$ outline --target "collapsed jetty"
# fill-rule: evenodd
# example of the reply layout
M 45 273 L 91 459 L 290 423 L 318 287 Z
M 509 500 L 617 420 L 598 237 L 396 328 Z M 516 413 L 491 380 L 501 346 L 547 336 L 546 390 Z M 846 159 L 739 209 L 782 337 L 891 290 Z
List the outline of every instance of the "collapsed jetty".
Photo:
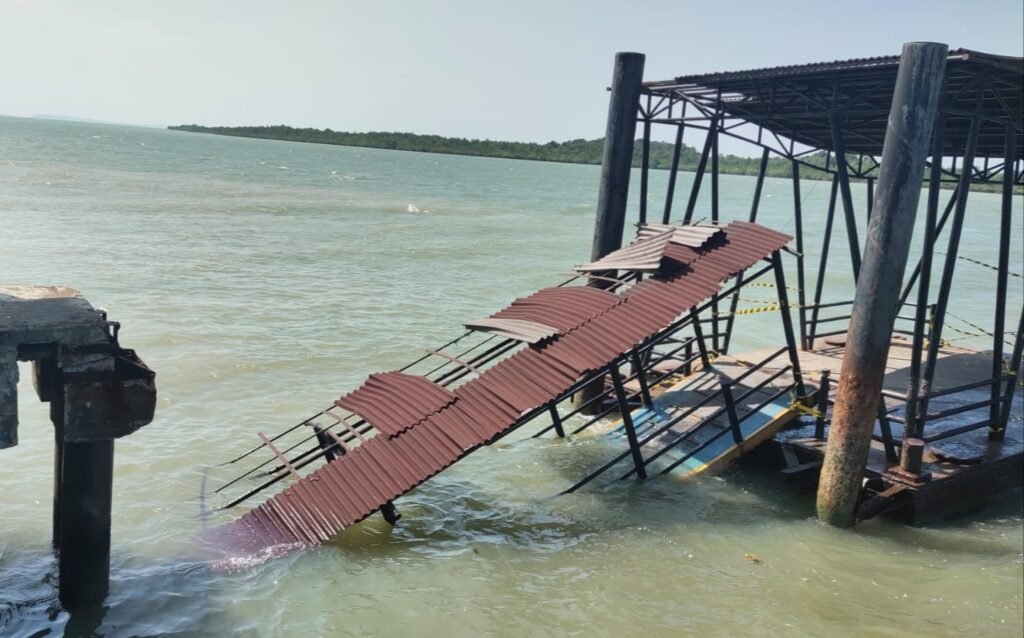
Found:
M 250 466 L 217 488 L 229 506 L 252 505 L 240 518 L 210 531 L 215 542 L 242 555 L 312 545 L 379 511 L 390 522 L 398 521 L 396 499 L 468 454 L 537 421 L 536 436 L 578 434 L 612 413 L 619 413 L 623 451 L 565 490 L 571 493 L 616 467 L 621 478 L 718 470 L 765 442 L 778 447 L 786 479 L 811 487 L 820 481 L 819 514 L 837 524 L 887 514 L 918 523 L 974 508 L 992 494 L 1021 484 L 1024 445 L 1014 397 L 1021 364 L 1021 331 L 1005 327 L 1021 310 L 1005 308 L 1010 264 L 1013 187 L 1022 184 L 1022 60 L 914 42 L 896 56 L 642 81 L 644 55 L 618 54 L 613 80 L 592 261 L 577 267 L 577 277 L 519 300 L 491 316 L 467 321 L 467 332 L 397 371 L 378 373 L 307 420 L 271 436 L 230 462 Z M 992 266 L 995 297 L 989 353 L 957 347 L 943 339 L 957 267 L 971 256 L 958 255 L 959 238 L 971 222 L 966 209 L 972 183 L 1002 181 L 999 262 Z M 677 205 L 675 164 L 660 208 L 653 208 L 647 153 L 654 125 L 671 127 L 677 159 L 687 130 L 703 135 L 702 153 L 689 195 Z M 745 140 L 763 150 L 750 209 L 722 211 L 719 199 L 718 140 L 724 135 Z M 785 342 L 762 351 L 732 354 L 729 343 L 746 310 L 738 306 L 743 288 L 768 284 L 777 302 L 759 311 L 778 315 Z M 756 223 L 768 158 L 774 155 L 791 161 L 795 234 L 791 237 Z M 803 211 L 799 170 L 805 165 L 833 175 L 827 211 Z M 622 248 L 633 149 L 638 123 L 642 129 L 637 238 Z M 922 257 L 902 282 L 923 177 L 929 176 Z M 825 273 L 847 267 L 855 284 L 845 301 L 826 301 Z M 839 216 L 845 229 L 849 263 L 830 263 L 830 249 Z M 804 215 L 825 214 L 825 233 L 812 239 L 803 233 Z M 940 240 L 948 241 L 938 288 L 932 287 L 933 256 Z M 867 181 L 868 199 L 859 212 L 850 192 L 852 179 Z M 821 241 L 818 267 L 804 263 L 805 245 Z M 945 182 L 956 185 L 944 210 L 939 197 Z M 809 161 L 825 153 L 825 166 Z
M 208 540 L 231 557 L 270 556 L 323 542 L 376 512 L 395 524 L 401 496 L 476 450 L 530 425 L 534 436 L 580 434 L 616 413 L 620 421 L 610 430 L 621 450 L 564 490 L 573 493 L 601 478 L 627 479 L 715 472 L 756 449 L 775 448 L 783 479 L 818 492 L 818 516 L 839 526 L 883 515 L 918 524 L 972 509 L 1024 480 L 1021 374 L 1024 309 L 1007 307 L 1011 254 L 1021 255 L 1021 232 L 1013 223 L 1015 189 L 1024 185 L 1024 60 L 913 42 L 900 55 L 643 81 L 644 55 L 625 53 L 616 56 L 591 259 L 568 281 L 538 291 L 485 318 L 467 318 L 466 331 L 400 369 L 376 374 L 301 422 L 275 434 L 256 433 L 260 443 L 226 463 L 243 471 L 216 484 L 222 509 L 249 508 L 236 519 L 206 531 Z M 119 343 L 119 325 L 70 289 L 0 289 L 0 448 L 16 446 L 18 361 L 33 361 L 38 398 L 48 403 L 55 430 L 54 544 L 59 556 L 61 602 L 70 610 L 102 602 L 108 587 L 114 441 L 151 422 L 155 405 L 155 374 Z M 750 208 L 726 210 L 719 198 L 718 144 L 723 135 L 746 141 L 762 151 Z M 969 329 L 992 344 L 985 352 L 956 346 L 947 335 L 956 328 L 949 310 L 963 267 L 988 269 L 994 305 L 972 317 Z M 984 228 L 999 246 L 996 264 L 960 253 L 960 237 L 980 222 L 969 214 L 970 187 L 983 182 L 1001 185 L 999 224 Z M 757 221 L 768 160 L 774 155 L 791 163 L 793 235 L 772 230 Z M 735 353 L 732 338 L 750 313 L 776 315 L 783 338 L 757 351 Z M 675 140 L 672 167 L 661 203 L 651 191 L 649 156 L 654 126 L 667 127 Z M 831 174 L 830 197 L 825 211 L 804 210 L 800 174 L 806 168 Z M 623 247 L 633 151 L 639 125 L 641 159 L 636 238 Z M 680 150 L 686 133 L 702 138 L 700 159 L 688 194 L 676 194 Z M 754 286 L 774 291 L 773 303 L 745 309 L 740 294 Z M 803 232 L 806 215 L 823 215 L 825 232 L 814 238 Z M 915 223 L 923 225 L 919 261 L 907 264 Z M 826 273 L 849 273 L 850 287 L 825 289 Z M 859 207 L 853 200 L 852 180 L 866 181 L 868 197 Z M 916 220 L 923 176 L 928 178 L 923 220 Z M 821 242 L 817 264 L 804 258 L 811 242 Z M 836 233 L 847 251 L 837 261 L 832 244 Z

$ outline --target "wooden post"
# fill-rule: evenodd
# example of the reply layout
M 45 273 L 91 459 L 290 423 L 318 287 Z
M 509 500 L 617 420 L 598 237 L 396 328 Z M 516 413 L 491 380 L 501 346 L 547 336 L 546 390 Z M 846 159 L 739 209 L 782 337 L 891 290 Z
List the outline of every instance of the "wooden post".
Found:
M 923 174 L 941 89 L 944 82 L 948 46 L 934 43 L 909 43 L 904 45 L 895 87 L 871 222 L 868 230 L 864 258 L 858 282 L 836 400 L 817 497 L 817 513 L 820 520 L 842 527 L 853 526 L 884 377 L 886 362 L 923 179 Z
M 616 54 L 608 113 L 596 216 L 591 257 L 591 261 L 596 261 L 621 247 L 624 229 L 637 119 L 645 56 L 639 53 L 620 52 Z M 574 405 L 579 406 L 586 404 L 581 413 L 590 415 L 598 413 L 602 409 L 601 402 L 593 400 L 604 391 L 604 378 L 600 377 L 574 395 Z M 598 279 L 591 279 L 589 286 L 606 287 L 608 282 Z

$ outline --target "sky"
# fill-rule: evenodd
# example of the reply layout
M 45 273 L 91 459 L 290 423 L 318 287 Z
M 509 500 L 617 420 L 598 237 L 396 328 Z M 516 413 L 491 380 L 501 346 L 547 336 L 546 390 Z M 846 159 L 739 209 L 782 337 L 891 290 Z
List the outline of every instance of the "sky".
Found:
M 645 80 L 655 80 L 690 74 L 898 53 L 903 42 L 925 40 L 1006 55 L 1024 56 L 1024 3 L 1020 0 L 785 1 L 732 0 L 728 2 L 560 0 L 473 1 L 181 0 L 0 0 L 0 113 L 19 116 L 62 115 L 152 126 L 186 123 L 209 125 L 283 124 L 348 131 L 388 130 L 463 137 L 542 142 L 603 136 L 613 59 L 617 50 L 646 53 Z

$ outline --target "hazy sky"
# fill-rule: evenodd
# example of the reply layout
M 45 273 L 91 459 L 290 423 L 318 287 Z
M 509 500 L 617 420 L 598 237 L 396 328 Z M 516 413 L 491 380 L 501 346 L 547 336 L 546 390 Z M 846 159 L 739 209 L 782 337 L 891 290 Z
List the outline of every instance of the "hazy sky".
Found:
M 602 136 L 614 52 L 628 50 L 647 53 L 646 79 L 664 79 L 686 73 L 727 70 L 897 53 L 905 41 L 929 40 L 1001 54 L 1024 55 L 1024 3 L 1020 0 L 842 1 L 737 0 L 704 2 L 666 1 L 595 2 L 548 0 L 432 2 L 205 0 L 150 1 L 0 0 L 0 113 L 16 115 L 59 114 L 141 124 L 194 123 L 220 125 L 279 123 L 357 131 L 394 130 L 472 137 L 541 141 Z

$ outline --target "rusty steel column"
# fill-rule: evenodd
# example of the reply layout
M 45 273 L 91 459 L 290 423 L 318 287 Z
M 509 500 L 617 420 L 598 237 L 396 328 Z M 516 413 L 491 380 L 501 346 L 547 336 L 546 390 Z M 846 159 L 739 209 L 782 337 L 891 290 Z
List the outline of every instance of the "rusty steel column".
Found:
M 889 118 L 872 217 L 868 229 L 863 263 L 858 281 L 836 400 L 817 497 L 817 512 L 820 520 L 843 528 L 853 525 L 884 378 L 886 362 L 923 179 L 940 92 L 944 82 L 948 46 L 935 43 L 907 43 L 903 48 Z
M 621 52 L 616 54 L 611 89 L 591 257 L 591 261 L 596 261 L 621 247 L 624 229 L 638 111 L 645 59 L 645 55 L 640 53 Z M 580 413 L 595 414 L 601 410 L 601 402 L 596 399 L 604 391 L 604 377 L 583 388 L 574 397 L 574 405 L 585 406 Z M 607 287 L 609 282 L 593 278 L 589 284 L 596 287 Z

